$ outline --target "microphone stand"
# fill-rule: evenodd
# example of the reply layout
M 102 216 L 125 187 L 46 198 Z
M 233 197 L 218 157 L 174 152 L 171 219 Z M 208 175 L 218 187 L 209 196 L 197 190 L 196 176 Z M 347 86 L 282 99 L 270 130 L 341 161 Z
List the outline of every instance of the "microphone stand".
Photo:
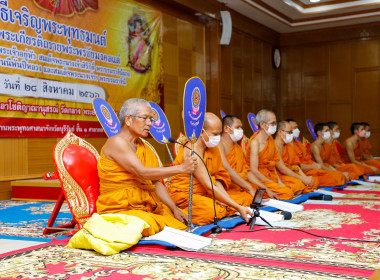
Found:
M 267 220 L 260 215 L 259 205 L 256 203 L 252 203 L 250 206 L 250 207 L 252 210 L 252 216 L 248 222 L 247 225 L 250 225 L 250 229 L 251 231 L 256 222 L 257 217 L 259 217 L 267 224 L 271 227 L 273 227 Z
M 174 160 L 169 148 L 167 143 L 165 143 L 165 145 L 167 149 L 170 159 L 172 164 L 174 164 Z
M 212 229 L 212 232 L 215 233 L 220 233 L 222 232 L 222 228 L 219 224 L 218 226 L 218 221 L 216 213 L 215 200 L 214 188 L 212 179 L 210 174 L 204 161 L 200 155 L 193 150 L 192 150 L 192 154 L 195 154 L 201 161 L 205 167 L 209 177 L 212 188 L 213 203 L 214 215 L 214 225 L 217 226 L 216 228 Z M 169 140 L 169 142 L 178 144 L 187 149 L 191 150 L 189 147 L 177 141 L 173 138 L 171 137 L 167 140 Z
M 192 208 L 193 190 L 193 173 L 190 174 L 189 193 L 189 210 L 188 214 L 189 220 L 188 227 L 188 231 L 191 232 L 192 220 Z M 195 136 L 195 132 L 193 130 L 193 134 L 191 138 L 190 137 L 191 143 L 191 156 L 195 155 L 194 154 L 194 144 L 197 140 Z

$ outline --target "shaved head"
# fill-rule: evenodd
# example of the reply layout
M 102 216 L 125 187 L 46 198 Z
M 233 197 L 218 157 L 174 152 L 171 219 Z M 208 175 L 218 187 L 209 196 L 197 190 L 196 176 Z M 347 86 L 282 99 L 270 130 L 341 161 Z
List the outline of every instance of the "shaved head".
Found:
M 206 112 L 204 121 L 203 128 L 207 133 L 209 135 L 213 136 L 220 135 L 222 131 L 222 123 L 220 119 L 214 114 L 210 112 Z
M 289 130 L 291 129 L 290 124 L 286 121 L 282 121 L 278 123 L 278 125 L 277 129 L 280 130 Z
M 241 122 L 240 118 L 234 115 L 226 115 L 222 120 L 222 124 L 223 130 L 223 132 L 225 128 L 223 127 L 227 126 L 231 128 L 232 128 L 233 125 L 236 120 L 240 121 Z
M 206 131 L 209 127 L 216 125 L 221 125 L 221 120 L 214 114 L 210 112 L 206 112 L 204 122 L 203 127 Z

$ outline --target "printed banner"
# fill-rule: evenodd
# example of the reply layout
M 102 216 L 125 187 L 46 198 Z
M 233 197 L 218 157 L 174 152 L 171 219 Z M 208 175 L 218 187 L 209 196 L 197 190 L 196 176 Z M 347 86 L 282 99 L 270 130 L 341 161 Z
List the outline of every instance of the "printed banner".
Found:
M 131 0 L 0 0 L 0 137 L 63 137 L 68 126 L 79 137 L 106 137 L 95 115 L 92 105 L 93 98 L 101 98 L 107 101 L 115 110 L 119 110 L 126 99 L 136 96 L 159 104 L 163 86 L 162 53 L 162 42 L 161 38 L 162 18 L 161 13 Z M 25 126 L 32 126 L 28 131 Z

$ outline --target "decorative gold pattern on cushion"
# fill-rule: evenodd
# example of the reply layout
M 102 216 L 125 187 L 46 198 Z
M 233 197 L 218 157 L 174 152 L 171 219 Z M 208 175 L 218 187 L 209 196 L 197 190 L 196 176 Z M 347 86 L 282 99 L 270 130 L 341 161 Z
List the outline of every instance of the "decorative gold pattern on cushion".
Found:
M 95 156 L 97 161 L 99 159 L 99 155 L 96 149 L 89 143 L 76 135 L 69 130 L 66 135 L 57 143 L 53 152 L 54 161 L 56 166 L 64 193 L 72 214 L 78 225 L 78 229 L 81 229 L 86 222 L 90 217 L 89 211 L 90 209 L 88 201 L 86 196 L 83 190 L 80 186 L 72 177 L 66 169 L 63 160 L 63 154 L 66 148 L 72 145 L 78 145 L 85 148 Z
M 177 141 L 182 144 L 186 143 L 187 139 L 186 135 L 184 135 L 181 131 L 178 136 Z M 174 148 L 175 156 L 176 156 L 178 152 L 181 147 L 181 145 L 177 143 L 174 143 Z
M 302 143 L 305 144 L 303 145 L 310 144 L 310 142 L 307 138 L 303 137 L 302 139 Z
M 150 143 L 146 140 L 142 138 L 140 138 L 144 144 L 145 144 L 152 150 L 156 157 L 159 163 L 159 166 L 162 167 L 163 167 L 163 165 L 157 152 L 151 143 Z
M 240 144 L 243 151 L 245 158 L 246 156 L 246 146 L 249 140 L 249 138 L 244 135 L 242 141 L 241 139 L 241 143 Z

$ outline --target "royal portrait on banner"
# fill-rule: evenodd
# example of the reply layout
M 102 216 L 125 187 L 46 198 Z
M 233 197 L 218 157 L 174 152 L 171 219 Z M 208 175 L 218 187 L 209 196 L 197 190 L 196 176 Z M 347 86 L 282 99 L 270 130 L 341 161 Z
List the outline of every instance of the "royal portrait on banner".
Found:
M 62 137 L 69 129 L 80 137 L 106 137 L 95 115 L 92 105 L 92 99 L 99 98 L 106 100 L 117 113 L 125 100 L 133 97 L 142 98 L 159 104 L 163 86 L 162 51 L 162 16 L 160 12 L 131 0 L 0 0 L 0 137 Z

